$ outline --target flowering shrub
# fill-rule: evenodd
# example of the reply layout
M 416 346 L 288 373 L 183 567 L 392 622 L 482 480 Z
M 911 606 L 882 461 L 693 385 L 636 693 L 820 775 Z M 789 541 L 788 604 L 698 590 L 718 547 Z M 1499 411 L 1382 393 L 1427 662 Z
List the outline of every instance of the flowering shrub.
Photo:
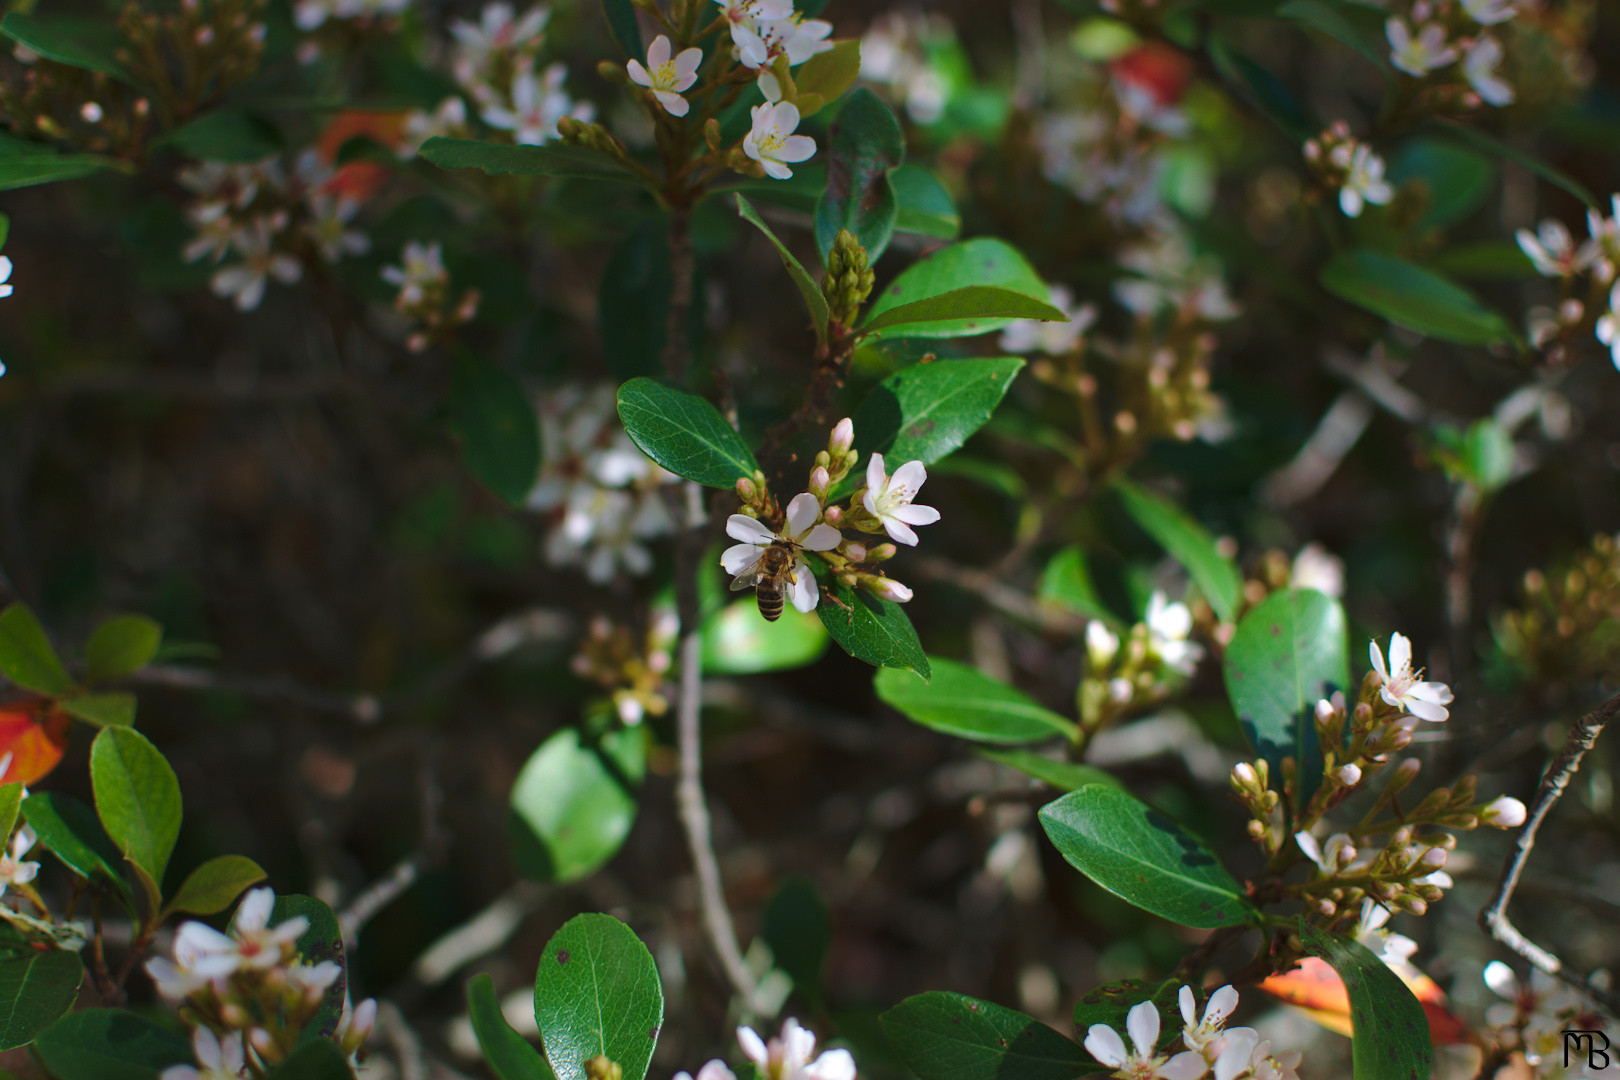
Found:
M 8 420 L 0 481 L 0 1072 L 58 1080 L 491 1076 L 507 1079 L 852 1080 L 1330 1078 L 1386 1080 L 1603 1076 L 1595 1043 L 1614 1014 L 1612 759 L 1597 751 L 1620 647 L 1619 435 L 1620 263 L 1613 32 L 1583 0 L 1021 0 L 949 11 L 810 0 L 604 0 L 599 4 L 378 0 L 130 0 L 122 9 L 17 3 L 0 18 L 0 405 Z

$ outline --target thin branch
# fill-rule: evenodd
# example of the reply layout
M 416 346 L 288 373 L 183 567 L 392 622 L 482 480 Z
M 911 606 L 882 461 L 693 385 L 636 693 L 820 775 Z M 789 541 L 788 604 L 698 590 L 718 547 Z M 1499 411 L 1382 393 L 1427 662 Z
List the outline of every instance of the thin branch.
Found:
M 1089 620 L 1065 609 L 1033 598 L 1002 583 L 996 576 L 979 569 L 960 565 L 938 557 L 926 557 L 913 564 L 915 572 L 926 578 L 955 585 L 977 596 L 997 611 L 1009 617 L 1047 632 L 1074 635 L 1083 633 Z
M 1620 1016 L 1620 995 L 1566 971 L 1557 956 L 1528 940 L 1508 919 L 1505 910 L 1516 888 L 1542 823 L 1576 771 L 1585 753 L 1593 746 L 1604 727 L 1620 709 L 1620 695 L 1616 695 L 1573 725 L 1567 742 L 1545 771 L 1526 819 L 1517 835 L 1513 852 L 1504 866 L 1495 895 L 1479 915 L 1479 923 L 1485 931 L 1542 970 L 1559 978 L 1596 1001 L 1613 1015 Z

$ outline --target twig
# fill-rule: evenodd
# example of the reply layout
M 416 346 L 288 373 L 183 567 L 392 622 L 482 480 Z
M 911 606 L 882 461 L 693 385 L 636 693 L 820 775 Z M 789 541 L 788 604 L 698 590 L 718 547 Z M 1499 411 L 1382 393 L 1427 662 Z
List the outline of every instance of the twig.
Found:
M 1620 695 L 1616 695 L 1573 725 L 1568 741 L 1545 770 L 1532 805 L 1517 835 L 1513 852 L 1504 866 L 1495 895 L 1479 915 L 1479 923 L 1485 931 L 1540 969 L 1560 979 L 1598 1002 L 1613 1015 L 1620 1016 L 1620 996 L 1592 981 L 1569 974 L 1557 956 L 1528 940 L 1507 918 L 1505 910 L 1516 888 L 1542 823 L 1576 771 L 1584 755 L 1594 744 L 1604 727 L 1620 709 Z
M 979 569 L 960 565 L 938 557 L 926 557 L 913 564 L 916 572 L 924 577 L 955 585 L 978 596 L 993 608 L 1003 614 L 1046 631 L 1064 634 L 1082 634 L 1088 621 L 1085 617 L 1033 598 L 1004 584 L 991 574 Z

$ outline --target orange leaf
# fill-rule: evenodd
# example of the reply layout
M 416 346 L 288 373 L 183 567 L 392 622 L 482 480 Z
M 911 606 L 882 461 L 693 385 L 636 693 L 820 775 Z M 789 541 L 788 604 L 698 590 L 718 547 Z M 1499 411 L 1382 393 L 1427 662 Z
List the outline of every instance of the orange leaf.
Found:
M 9 753 L 11 758 L 10 764 L 0 776 L 0 783 L 20 782 L 26 785 L 35 783 L 54 769 L 61 759 L 66 747 L 71 718 L 49 700 L 38 700 L 14 703 L 0 709 L 0 759 Z
M 357 136 L 367 136 L 388 147 L 397 147 L 403 137 L 407 113 L 352 110 L 337 114 L 322 132 L 317 144 L 321 159 L 330 164 L 347 141 Z M 364 201 L 370 198 L 387 178 L 388 168 L 376 162 L 356 161 L 338 167 L 323 188 L 333 195 Z
M 1328 963 L 1316 957 L 1305 957 L 1296 969 L 1269 977 L 1260 984 L 1261 988 L 1286 1003 L 1298 1008 L 1324 1027 L 1348 1036 L 1352 1034 L 1348 995 L 1338 974 Z M 1445 1007 L 1443 991 L 1427 976 L 1409 965 L 1392 968 L 1417 998 L 1428 1018 L 1432 1042 L 1438 1045 L 1472 1042 L 1471 1030 Z

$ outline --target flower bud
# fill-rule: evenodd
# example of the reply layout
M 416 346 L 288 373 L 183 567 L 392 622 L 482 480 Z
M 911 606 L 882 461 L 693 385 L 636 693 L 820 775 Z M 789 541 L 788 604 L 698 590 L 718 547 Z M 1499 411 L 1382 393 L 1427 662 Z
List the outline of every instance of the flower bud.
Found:
M 1334 708 L 1333 703 L 1326 699 L 1319 699 L 1314 708 L 1315 719 L 1320 723 L 1324 723 L 1332 719 L 1337 710 Z
M 1349 843 L 1345 843 L 1336 848 L 1335 857 L 1338 867 L 1342 869 L 1349 866 L 1356 858 L 1358 853 L 1356 848 Z
M 831 458 L 840 458 L 849 452 L 853 445 L 853 423 L 851 418 L 846 417 L 840 420 L 833 428 L 828 443 L 827 451 Z
M 624 66 L 614 62 L 605 60 L 598 63 L 597 68 L 599 77 L 608 82 L 628 86 L 629 82 L 629 76 Z
M 830 477 L 826 468 L 819 464 L 811 471 L 808 483 L 808 489 L 820 502 L 824 502 L 830 485 Z
M 1407 847 L 1411 841 L 1411 827 L 1402 825 L 1392 833 L 1387 843 L 1389 849 L 1401 849 Z
M 1247 827 L 1248 835 L 1255 841 L 1261 840 L 1265 835 L 1267 831 L 1265 823 L 1258 820 L 1249 820 Z
M 869 560 L 875 562 L 882 562 L 894 557 L 898 549 L 893 543 L 882 543 L 870 549 L 868 555 Z
M 1415 758 L 1406 758 L 1400 762 L 1389 785 L 1396 790 L 1403 789 L 1415 779 L 1421 770 L 1421 762 Z
M 1523 824 L 1527 816 L 1527 809 L 1521 800 L 1508 796 L 1500 796 L 1482 809 L 1479 816 L 1480 824 L 1503 829 L 1515 828 Z
M 255 1052 L 265 1061 L 273 1064 L 281 1061 L 284 1056 L 280 1048 L 267 1030 L 256 1026 L 249 1032 L 248 1040 Z
M 738 496 L 745 504 L 753 505 L 758 495 L 758 489 L 753 480 L 743 476 L 737 480 L 735 486 Z
M 601 1053 L 585 1061 L 585 1071 L 587 1080 L 622 1080 L 623 1070 L 620 1065 Z
M 1093 619 L 1086 626 L 1086 650 L 1089 663 L 1094 669 L 1107 667 L 1117 654 L 1119 646 L 1119 638 L 1104 624 L 1099 620 Z
M 1337 905 L 1330 899 L 1323 897 L 1318 900 L 1316 904 L 1317 911 L 1324 917 L 1331 917 L 1337 913 Z
M 844 519 L 844 512 L 841 507 L 834 505 L 825 508 L 823 516 L 826 523 L 836 528 L 840 527 Z
M 1246 762 L 1240 762 L 1232 768 L 1231 779 L 1231 784 L 1240 794 L 1259 790 L 1259 778 L 1252 765 Z
M 1451 789 L 1451 801 L 1453 805 L 1466 805 L 1472 803 L 1477 787 L 1477 777 L 1471 774 L 1462 777 Z
M 1361 769 L 1356 764 L 1348 764 L 1336 771 L 1335 775 L 1339 782 L 1347 787 L 1353 787 L 1360 782 L 1362 775 Z
M 908 602 L 913 596 L 912 590 L 898 581 L 879 575 L 862 575 L 860 581 L 869 591 L 882 598 L 898 603 Z
M 1400 900 L 1400 905 L 1415 915 L 1421 915 L 1425 914 L 1428 906 L 1426 901 L 1420 897 L 1412 895 L 1407 895 Z
M 718 151 L 721 139 L 720 127 L 716 118 L 710 118 L 703 127 L 703 138 L 708 149 L 712 152 Z
M 1429 871 L 1438 870 L 1444 867 L 1447 860 L 1447 852 L 1439 847 L 1430 847 L 1423 854 L 1419 862 L 1420 867 Z
M 865 561 L 867 554 L 867 549 L 865 545 L 854 541 L 848 541 L 843 547 L 843 553 L 850 561 L 858 563 Z M 829 510 L 838 509 L 834 507 Z
M 1122 705 L 1128 703 L 1134 695 L 1134 689 L 1131 680 L 1121 677 L 1116 677 L 1109 680 L 1107 685 L 1109 697 L 1114 703 Z

